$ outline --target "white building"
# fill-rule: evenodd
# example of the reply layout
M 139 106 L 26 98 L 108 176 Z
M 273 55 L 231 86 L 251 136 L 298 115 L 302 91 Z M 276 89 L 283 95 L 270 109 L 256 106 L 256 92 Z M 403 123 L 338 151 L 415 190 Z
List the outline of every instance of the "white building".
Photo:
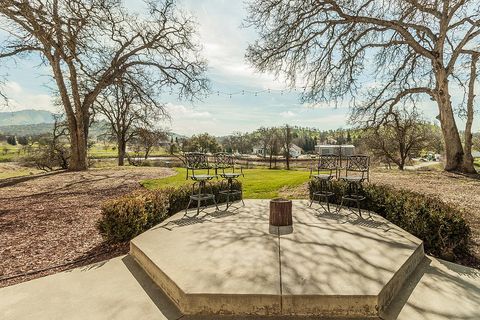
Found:
M 268 150 L 260 146 L 254 146 L 253 149 L 253 154 L 263 157 L 267 155 L 268 155 Z
M 303 149 L 295 144 L 291 144 L 289 152 L 291 157 L 296 158 L 300 156 L 303 152 Z M 268 149 L 264 149 L 264 148 L 259 146 L 255 146 L 254 148 L 253 146 L 253 152 L 254 154 L 262 157 L 264 156 L 268 156 L 270 154 L 269 153 Z M 283 147 L 280 154 L 284 155 L 284 150 Z
M 315 148 L 315 152 L 320 155 L 334 155 L 351 156 L 355 154 L 355 146 L 353 145 L 336 145 L 326 144 L 324 145 L 316 145 Z
M 289 152 L 291 157 L 296 158 L 300 156 L 302 154 L 303 150 L 303 149 L 295 144 L 291 144 Z

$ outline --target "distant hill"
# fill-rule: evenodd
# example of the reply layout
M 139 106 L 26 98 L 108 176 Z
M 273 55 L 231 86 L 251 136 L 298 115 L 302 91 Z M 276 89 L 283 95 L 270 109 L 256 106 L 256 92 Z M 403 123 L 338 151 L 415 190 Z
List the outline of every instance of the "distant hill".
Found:
M 53 123 L 54 121 L 52 112 L 43 110 L 20 110 L 22 111 L 6 112 L 0 112 L 0 126 L 30 125 L 42 124 Z
M 47 133 L 51 133 L 53 129 L 53 123 L 39 123 L 41 124 L 19 125 L 14 125 L 0 126 L 0 134 L 6 135 L 25 136 L 33 136 L 42 134 Z M 89 137 L 94 138 L 104 133 L 108 130 L 108 124 L 104 121 L 99 121 L 92 124 L 89 131 Z

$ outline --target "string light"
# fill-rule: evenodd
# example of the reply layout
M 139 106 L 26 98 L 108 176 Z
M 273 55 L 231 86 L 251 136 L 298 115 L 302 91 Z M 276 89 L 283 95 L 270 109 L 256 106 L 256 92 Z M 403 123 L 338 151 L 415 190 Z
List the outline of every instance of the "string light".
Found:
M 216 92 L 217 96 L 228 96 L 229 98 L 233 98 L 233 96 L 240 95 L 244 95 L 251 94 L 256 97 L 263 93 L 273 94 L 274 93 L 278 93 L 281 95 L 285 95 L 283 94 L 289 92 L 293 92 L 298 93 L 299 91 L 303 91 L 307 88 L 305 87 L 293 87 L 295 88 L 287 89 L 271 89 L 269 88 L 261 90 L 243 90 L 231 92 L 227 92 L 218 90 Z

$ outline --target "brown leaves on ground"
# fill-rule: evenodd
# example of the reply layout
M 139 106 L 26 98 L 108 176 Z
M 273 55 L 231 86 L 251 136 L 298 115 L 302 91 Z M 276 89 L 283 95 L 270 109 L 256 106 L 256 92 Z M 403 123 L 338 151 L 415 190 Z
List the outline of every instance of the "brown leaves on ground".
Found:
M 102 203 L 107 199 L 121 195 L 140 187 L 139 180 L 162 177 L 174 174 L 173 170 L 165 168 L 113 168 L 111 169 L 94 169 L 84 172 L 56 172 L 45 175 L 33 176 L 11 181 L 7 186 L 0 186 L 0 243 L 2 244 L 0 254 L 0 278 L 21 273 L 40 270 L 76 260 L 84 261 L 26 276 L 0 281 L 0 287 L 9 285 L 53 273 L 117 256 L 128 252 L 128 244 L 112 245 L 103 241 L 96 228 L 96 223 L 100 215 Z

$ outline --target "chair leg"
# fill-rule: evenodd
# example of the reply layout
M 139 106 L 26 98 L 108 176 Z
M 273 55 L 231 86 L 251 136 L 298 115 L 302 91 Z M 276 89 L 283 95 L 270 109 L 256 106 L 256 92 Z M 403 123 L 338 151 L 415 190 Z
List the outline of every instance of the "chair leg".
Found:
M 225 210 L 228 210 L 229 206 L 229 204 L 230 200 L 229 202 L 230 195 L 231 194 L 227 193 L 227 197 L 226 208 Z
M 359 210 L 359 216 L 362 217 L 361 211 L 360 202 L 359 200 L 355 201 L 357 202 L 358 212 Z
M 213 200 L 216 207 L 216 210 L 219 211 L 218 205 L 215 198 L 215 194 L 213 197 Z
M 188 212 L 188 208 L 190 207 L 192 201 L 191 197 L 190 199 L 187 206 L 185 210 L 185 216 Z

